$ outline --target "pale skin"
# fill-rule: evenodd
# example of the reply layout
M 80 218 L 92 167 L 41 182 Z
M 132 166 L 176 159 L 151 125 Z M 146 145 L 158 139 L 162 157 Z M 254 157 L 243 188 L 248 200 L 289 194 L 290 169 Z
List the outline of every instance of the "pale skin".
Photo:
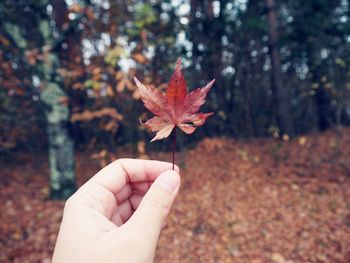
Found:
M 53 256 L 52 263 L 87 263 L 146 262 L 153 262 L 156 247 L 160 232 L 177 194 L 180 184 L 179 169 L 175 165 L 175 171 L 171 171 L 173 164 L 157 161 L 126 159 L 120 159 L 105 167 L 80 188 L 66 203 L 62 221 Z

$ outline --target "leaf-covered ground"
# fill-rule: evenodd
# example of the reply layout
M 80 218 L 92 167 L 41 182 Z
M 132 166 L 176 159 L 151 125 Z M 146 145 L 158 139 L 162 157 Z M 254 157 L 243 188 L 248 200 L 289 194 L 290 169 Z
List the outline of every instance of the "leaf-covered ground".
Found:
M 277 262 L 350 262 L 350 129 L 330 131 L 319 135 L 310 135 L 283 142 L 271 139 L 242 140 L 222 139 L 205 139 L 194 149 L 181 153 L 179 159 L 182 170 L 182 187 L 168 221 L 167 226 L 161 236 L 155 262 Z M 49 262 L 53 249 L 62 213 L 63 201 L 47 201 L 48 189 L 48 166 L 45 156 L 33 157 L 25 155 L 16 157 L 3 163 L 0 172 L 0 262 Z M 77 172 L 80 185 L 98 170 L 98 161 L 91 161 L 91 154 L 77 154 Z M 150 156 L 155 159 L 171 160 L 170 154 L 154 153 Z M 125 151 L 117 154 L 118 157 L 132 156 Z

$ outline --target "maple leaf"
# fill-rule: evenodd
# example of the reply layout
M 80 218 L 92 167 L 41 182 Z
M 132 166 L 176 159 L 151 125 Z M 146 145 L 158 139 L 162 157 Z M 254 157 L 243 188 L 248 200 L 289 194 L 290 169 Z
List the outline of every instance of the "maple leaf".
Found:
M 176 65 L 175 71 L 172 76 L 166 90 L 165 95 L 157 89 L 149 86 L 143 85 L 135 76 L 134 79 L 142 100 L 146 108 L 156 116 L 142 124 L 152 131 L 157 133 L 151 142 L 165 138 L 170 135 L 174 128 L 178 127 L 187 134 L 191 134 L 195 131 L 197 127 L 203 125 L 208 117 L 214 113 L 198 113 L 199 109 L 205 102 L 207 94 L 215 81 L 215 78 L 205 86 L 194 90 L 190 92 L 187 92 L 186 82 L 181 69 L 181 59 L 179 58 Z

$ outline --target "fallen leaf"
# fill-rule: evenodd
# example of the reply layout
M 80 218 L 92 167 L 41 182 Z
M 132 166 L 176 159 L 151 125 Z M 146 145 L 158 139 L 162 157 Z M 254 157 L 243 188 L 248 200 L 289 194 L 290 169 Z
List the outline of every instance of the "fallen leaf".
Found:
M 207 94 L 214 83 L 215 79 L 202 88 L 196 89 L 190 92 L 187 92 L 186 83 L 181 68 L 181 59 L 178 59 L 176 67 L 174 72 L 167 87 L 165 95 L 155 88 L 143 85 L 135 76 L 134 79 L 140 93 L 142 101 L 147 109 L 157 116 L 155 116 L 143 124 L 152 131 L 158 133 L 151 141 L 159 140 L 167 137 L 170 135 L 174 128 L 178 127 L 187 134 L 191 134 L 195 131 L 197 127 L 203 125 L 208 117 L 214 113 L 198 113 L 200 107 L 205 103 L 205 99 Z
M 284 257 L 280 254 L 278 253 L 273 253 L 271 258 L 272 258 L 273 261 L 277 263 L 284 263 L 285 261 Z

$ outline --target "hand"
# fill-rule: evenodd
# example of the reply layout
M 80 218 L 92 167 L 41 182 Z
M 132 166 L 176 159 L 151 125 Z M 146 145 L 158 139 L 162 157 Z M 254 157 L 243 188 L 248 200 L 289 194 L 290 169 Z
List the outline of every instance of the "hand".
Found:
M 157 242 L 162 226 L 176 196 L 180 185 L 180 179 L 177 166 L 175 171 L 170 170 L 173 164 L 156 161 L 126 159 L 116 161 L 102 169 L 67 200 L 60 229 L 53 256 L 52 263 L 106 263 L 125 262 L 129 263 L 136 262 L 153 262 Z

